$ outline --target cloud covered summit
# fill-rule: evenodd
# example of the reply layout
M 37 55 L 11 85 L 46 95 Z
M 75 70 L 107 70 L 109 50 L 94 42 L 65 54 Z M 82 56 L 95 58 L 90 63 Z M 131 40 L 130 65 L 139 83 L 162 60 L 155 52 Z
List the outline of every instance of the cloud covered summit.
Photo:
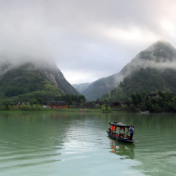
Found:
M 175 38 L 176 28 L 175 21 L 176 19 L 175 14 L 176 2 L 172 0 L 156 0 L 152 1 L 136 0 L 130 2 L 126 0 L 122 1 L 106 0 L 85 1 L 77 0 L 73 1 L 69 0 L 62 1 L 58 0 L 53 0 L 49 1 L 45 0 L 25 0 L 27 1 L 19 0 L 0 0 L 0 55 L 6 54 L 11 56 L 14 60 L 18 57 L 23 58 L 33 58 L 43 60 L 49 60 L 53 58 L 70 83 L 92 82 L 99 78 L 108 76 L 118 72 L 140 51 L 158 40 L 162 39 L 168 41 L 175 47 L 176 45 Z

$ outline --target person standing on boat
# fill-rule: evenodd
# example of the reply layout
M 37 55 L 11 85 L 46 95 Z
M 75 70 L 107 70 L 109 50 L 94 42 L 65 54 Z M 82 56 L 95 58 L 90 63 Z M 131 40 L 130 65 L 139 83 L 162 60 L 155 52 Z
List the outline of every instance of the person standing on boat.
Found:
M 132 124 L 129 129 L 131 140 L 132 140 L 134 132 L 134 128 Z

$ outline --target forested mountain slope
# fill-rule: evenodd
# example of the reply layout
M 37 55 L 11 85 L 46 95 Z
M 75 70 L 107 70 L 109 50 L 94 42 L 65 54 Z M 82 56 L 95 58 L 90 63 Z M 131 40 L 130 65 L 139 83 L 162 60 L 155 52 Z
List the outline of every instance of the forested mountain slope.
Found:
M 128 76 L 133 75 L 133 73 L 138 73 L 138 72 L 141 68 L 145 69 L 147 68 L 151 68 L 159 70 L 163 70 L 166 68 L 170 68 L 174 69 L 176 64 L 176 49 L 170 44 L 166 42 L 160 41 L 158 41 L 145 50 L 140 52 L 139 54 L 118 73 L 113 75 L 106 78 L 103 78 L 96 81 L 89 85 L 88 88 L 83 91 L 82 94 L 86 96 L 87 99 L 92 100 L 102 96 L 105 97 L 104 93 L 105 94 L 114 88 L 119 86 L 120 82 L 123 82 L 124 78 L 128 77 L 129 78 Z
M 145 65 L 140 64 L 138 68 L 134 67 L 134 68 L 129 75 L 125 76 L 124 80 L 117 86 L 110 91 L 110 92 L 103 95 L 102 98 L 108 98 L 114 100 L 123 100 L 130 97 L 131 97 L 132 94 L 140 93 L 138 92 L 144 91 L 148 93 L 155 93 L 159 91 L 176 93 L 176 50 L 170 44 L 163 42 L 157 42 L 146 50 L 141 52 L 136 58 L 131 61 L 134 63 L 136 62 L 141 63 L 145 63 Z
M 93 100 L 99 97 L 105 93 L 109 91 L 114 87 L 117 85 L 116 78 L 115 80 L 116 76 L 117 75 L 114 75 L 112 76 L 100 79 L 90 84 L 87 88 L 82 91 L 82 94 L 87 98 L 85 99 L 92 100 Z
M 29 99 L 37 98 L 41 97 L 44 101 L 53 100 L 56 96 L 66 94 L 73 94 L 78 95 L 80 94 L 75 88 L 70 85 L 64 77 L 60 70 L 53 64 L 52 66 L 46 63 L 39 64 L 31 63 L 24 63 L 24 64 L 17 66 L 12 66 L 9 64 L 2 64 L 0 67 L 0 98 L 6 98 L 10 99 L 14 101 L 29 101 Z
M 171 92 L 176 93 L 176 70 L 168 68 L 164 70 L 160 70 L 153 68 L 144 68 L 146 69 L 141 68 L 141 69 L 132 73 L 132 75 L 125 77 L 118 87 L 114 88 L 108 93 L 107 93 L 102 96 L 102 99 L 106 98 L 107 99 L 122 101 L 126 99 L 131 97 L 132 94 L 136 94 L 144 91 L 147 93 L 157 93 L 159 90 L 163 92 L 167 92 L 169 93 Z

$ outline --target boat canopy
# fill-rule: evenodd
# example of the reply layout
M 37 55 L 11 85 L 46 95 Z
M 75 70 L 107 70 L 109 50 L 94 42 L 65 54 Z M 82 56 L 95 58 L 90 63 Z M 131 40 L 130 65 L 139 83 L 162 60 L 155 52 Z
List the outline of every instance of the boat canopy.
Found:
M 129 128 L 130 126 L 131 125 L 127 125 L 120 122 L 112 122 L 114 123 L 110 123 L 108 124 L 113 126 L 120 127 L 124 127 Z M 133 127 L 134 127 L 134 126 L 133 125 Z

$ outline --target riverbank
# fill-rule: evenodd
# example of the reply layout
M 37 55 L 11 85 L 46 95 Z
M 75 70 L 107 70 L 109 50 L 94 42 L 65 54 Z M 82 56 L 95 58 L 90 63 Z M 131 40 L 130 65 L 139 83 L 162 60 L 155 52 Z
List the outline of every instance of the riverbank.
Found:
M 8 110 L 2 109 L 4 110 L 0 110 L 0 113 L 7 112 L 12 113 L 27 112 L 73 112 L 88 113 L 94 112 L 99 113 L 113 113 L 122 112 L 124 113 L 129 111 L 121 111 L 113 110 L 108 112 L 106 111 L 107 112 L 102 112 L 102 110 L 100 109 L 37 109 L 33 110 L 29 109 L 31 110 L 25 109 L 26 110 L 20 109 L 6 109 Z

